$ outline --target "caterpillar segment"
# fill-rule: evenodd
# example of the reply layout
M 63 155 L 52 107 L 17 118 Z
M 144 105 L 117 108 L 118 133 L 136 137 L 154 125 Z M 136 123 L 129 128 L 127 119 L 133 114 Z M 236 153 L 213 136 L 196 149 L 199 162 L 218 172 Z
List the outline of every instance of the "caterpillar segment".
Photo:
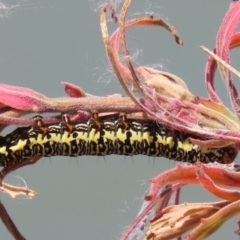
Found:
M 125 114 L 113 117 L 99 118 L 97 113 L 93 113 L 91 118 L 88 121 L 75 123 L 71 122 L 68 116 L 64 114 L 62 122 L 55 124 L 44 124 L 41 117 L 37 116 L 33 118 L 33 125 L 28 127 L 20 127 L 5 136 L 0 136 L 0 166 L 8 168 L 18 162 L 27 161 L 35 157 L 66 156 L 96 155 L 103 156 L 113 154 L 130 156 L 138 154 L 156 157 L 162 156 L 173 160 L 194 163 L 198 160 L 204 163 L 217 162 L 223 164 L 228 164 L 234 161 L 238 151 L 232 146 L 220 148 L 211 148 L 201 147 L 190 142 L 189 138 L 194 136 L 171 129 L 153 120 L 145 120 L 127 119 Z

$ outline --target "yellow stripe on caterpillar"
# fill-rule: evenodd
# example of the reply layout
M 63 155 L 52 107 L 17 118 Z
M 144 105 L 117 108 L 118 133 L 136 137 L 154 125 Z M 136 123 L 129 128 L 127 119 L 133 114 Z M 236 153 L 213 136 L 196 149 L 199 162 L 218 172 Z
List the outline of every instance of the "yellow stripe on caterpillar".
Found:
M 237 155 L 237 150 L 231 146 L 220 148 L 211 148 L 201 147 L 191 142 L 188 138 L 194 136 L 171 129 L 153 120 L 146 120 L 126 119 L 125 115 L 114 117 L 107 117 L 104 119 L 98 119 L 97 113 L 94 113 L 91 119 L 85 122 L 71 123 L 68 116 L 64 114 L 62 123 L 44 125 L 41 116 L 36 116 L 33 120 L 33 126 L 25 127 L 20 127 L 4 137 L 0 135 L 0 166 L 6 167 L 11 166 L 16 162 L 28 161 L 34 157 L 54 156 L 58 155 L 67 156 L 95 155 L 102 156 L 113 154 L 130 156 L 139 154 L 157 157 L 161 156 L 178 161 L 194 163 L 198 160 L 205 163 L 214 162 L 225 164 L 232 163 Z

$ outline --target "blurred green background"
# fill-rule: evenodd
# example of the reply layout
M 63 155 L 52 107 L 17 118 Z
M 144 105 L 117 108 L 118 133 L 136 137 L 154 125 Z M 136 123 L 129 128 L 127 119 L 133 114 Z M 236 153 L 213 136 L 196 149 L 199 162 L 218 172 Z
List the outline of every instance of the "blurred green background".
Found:
M 7 177 L 7 182 L 20 186 L 25 186 L 19 176 L 26 181 L 28 187 L 38 192 L 39 196 L 32 199 L 22 198 L 12 199 L 8 196 L 1 193 L 1 199 L 21 233 L 28 239 L 40 240 L 45 239 L 96 239 L 107 240 L 118 239 L 140 210 L 143 196 L 149 188 L 148 179 L 176 166 L 176 162 L 162 158 L 150 158 L 143 156 L 126 157 L 122 156 L 94 157 L 82 157 L 77 158 L 61 157 L 44 158 L 36 164 L 16 171 Z M 86 92 L 96 95 L 104 96 L 108 94 L 120 93 L 124 94 L 107 60 L 99 26 L 99 11 L 98 6 L 103 2 L 72 0 L 21 0 L 15 1 L 9 0 L 4 3 L 17 6 L 8 11 L 0 11 L 0 69 L 0 81 L 7 84 L 28 87 L 50 97 L 66 96 L 61 82 L 66 81 L 82 87 Z M 132 55 L 136 56 L 135 60 L 136 64 L 147 65 L 159 64 L 162 68 L 184 79 L 194 94 L 206 97 L 207 95 L 204 84 L 204 71 L 207 55 L 200 50 L 198 46 L 203 45 L 212 50 L 215 45 L 215 36 L 231 1 L 192 1 L 188 0 L 176 1 L 163 0 L 159 1 L 140 1 L 134 0 L 129 11 L 128 19 L 134 18 L 141 13 L 149 14 L 153 12 L 155 16 L 160 16 L 176 27 L 184 42 L 184 46 L 178 46 L 171 35 L 163 29 L 154 27 L 138 27 L 127 30 L 127 37 L 128 45 Z M 190 186 L 183 189 L 181 200 L 190 202 L 209 201 L 218 200 L 199 187 Z M 224 225 L 215 235 L 208 239 L 239 239 L 233 232 L 237 227 L 237 219 Z M 217 74 L 218 92 L 229 107 L 228 95 L 220 78 Z M 13 239 L 3 225 L 0 224 L 0 239 Z M 237 50 L 233 55 L 233 65 L 237 67 Z M 110 29 L 114 30 L 117 25 L 110 22 Z M 7 129 L 5 133 L 11 130 Z

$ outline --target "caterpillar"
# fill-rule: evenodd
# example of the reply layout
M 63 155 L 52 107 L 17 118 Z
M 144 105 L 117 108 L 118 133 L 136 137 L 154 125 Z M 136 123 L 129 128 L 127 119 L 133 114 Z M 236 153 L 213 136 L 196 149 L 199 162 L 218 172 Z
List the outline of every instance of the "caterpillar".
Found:
M 162 156 L 172 160 L 194 163 L 198 160 L 204 163 L 215 162 L 226 164 L 233 162 L 237 154 L 237 150 L 232 146 L 228 146 L 221 148 L 211 148 L 201 147 L 190 142 L 189 137 L 195 137 L 169 128 L 153 120 L 148 120 L 127 119 L 125 115 L 110 117 L 103 119 L 99 118 L 96 112 L 88 121 L 75 123 L 71 122 L 69 116 L 65 115 L 60 123 L 54 124 L 44 124 L 41 117 L 37 116 L 33 118 L 33 125 L 26 127 L 19 127 L 5 136 L 0 136 L 0 166 L 7 168 L 18 162 L 26 161 L 38 156 L 43 157 L 55 156 L 59 155 L 64 156 L 69 156 L 94 155 L 103 156 L 113 154 L 130 156 L 139 154 L 156 157 Z

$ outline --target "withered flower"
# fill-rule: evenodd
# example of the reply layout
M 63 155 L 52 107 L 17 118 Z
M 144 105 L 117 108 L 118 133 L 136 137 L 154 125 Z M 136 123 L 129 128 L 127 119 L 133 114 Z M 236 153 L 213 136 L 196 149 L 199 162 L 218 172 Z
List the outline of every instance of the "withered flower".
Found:
M 210 55 L 206 68 L 206 84 L 209 95 L 209 99 L 195 96 L 188 90 L 183 81 L 175 76 L 149 68 L 143 67 L 133 68 L 129 56 L 124 36 L 125 28 L 134 25 L 142 24 L 149 25 L 160 25 L 172 32 L 178 43 L 181 43 L 174 28 L 159 20 L 152 17 L 137 19 L 124 23 L 125 15 L 131 1 L 125 1 L 120 20 L 120 29 L 112 37 L 109 42 L 105 41 L 107 51 L 116 72 L 120 71 L 120 78 L 123 86 L 131 84 L 138 93 L 154 102 L 155 108 L 149 109 L 145 107 L 136 99 L 131 91 L 127 91 L 134 102 L 138 103 L 150 116 L 172 128 L 197 136 L 196 138 L 191 138 L 191 142 L 203 147 L 210 146 L 217 148 L 230 145 L 239 150 L 239 96 L 231 78 L 231 72 L 240 77 L 239 73 L 229 65 L 229 49 L 239 46 L 239 33 L 235 33 L 239 20 L 240 6 L 239 2 L 231 4 L 218 33 L 216 47 L 212 53 L 204 47 L 201 48 Z M 222 188 L 222 186 L 239 187 L 239 166 L 232 164 L 226 165 L 197 163 L 193 165 L 178 165 L 173 169 L 165 172 L 154 178 L 150 179 L 151 187 L 149 194 L 145 197 L 145 201 L 139 214 L 127 231 L 123 235 L 121 239 L 170 239 L 181 236 L 190 231 L 184 239 L 204 239 L 217 230 L 226 221 L 239 213 L 239 191 Z M 223 200 L 221 202 L 205 203 L 191 203 L 179 204 L 180 188 L 187 184 L 200 184 L 208 191 Z M 218 63 L 218 65 L 232 103 L 233 112 L 226 108 L 216 93 L 214 87 L 214 74 Z M 110 53 L 116 53 L 114 43 L 119 33 L 128 70 L 119 62 L 119 57 Z M 175 205 L 169 205 L 170 195 L 175 196 L 174 201 Z M 210 140 L 200 140 L 206 138 Z M 239 230 L 234 233 L 238 234 Z

